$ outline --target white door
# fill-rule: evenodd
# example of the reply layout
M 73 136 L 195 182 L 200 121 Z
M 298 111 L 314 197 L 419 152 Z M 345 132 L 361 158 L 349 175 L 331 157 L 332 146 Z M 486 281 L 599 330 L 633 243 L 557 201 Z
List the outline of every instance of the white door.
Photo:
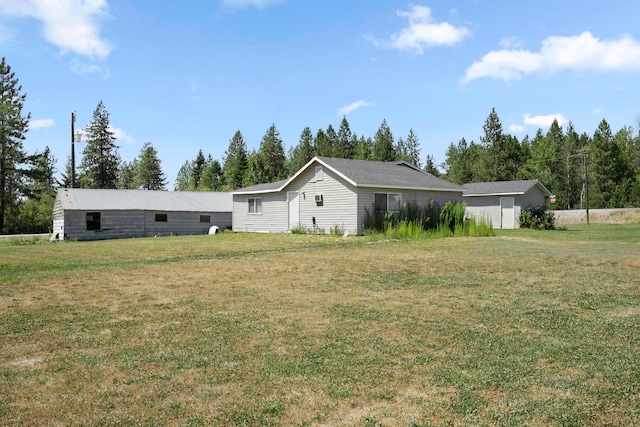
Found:
M 500 199 L 501 211 L 501 229 L 513 229 L 515 224 L 515 223 L 514 197 L 505 197 Z
M 288 192 L 288 201 L 289 223 L 289 230 L 295 229 L 295 228 L 299 227 L 300 218 L 299 213 L 299 197 L 298 192 Z

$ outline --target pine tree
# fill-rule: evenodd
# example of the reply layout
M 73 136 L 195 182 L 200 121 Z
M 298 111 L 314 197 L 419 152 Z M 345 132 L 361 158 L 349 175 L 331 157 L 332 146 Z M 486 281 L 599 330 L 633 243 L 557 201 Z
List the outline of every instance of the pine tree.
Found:
M 427 155 L 424 170 L 426 172 L 437 177 L 438 177 L 442 176 L 435 162 L 433 155 Z
M 223 180 L 225 188 L 229 190 L 233 190 L 242 187 L 244 175 L 247 169 L 247 148 L 242 133 L 238 129 L 230 141 L 228 148 L 225 153 L 223 172 Z
M 261 152 L 257 152 L 254 150 L 250 152 L 247 158 L 247 169 L 244 177 L 243 184 L 244 187 L 251 186 L 257 184 L 269 182 L 269 179 L 266 174 L 266 162 L 265 162 Z
M 290 149 L 287 164 L 287 170 L 289 171 L 289 175 L 293 175 L 314 157 L 313 148 L 313 136 L 309 127 L 305 127 L 301 133 L 298 145 Z
M 275 126 L 272 124 L 266 132 L 261 141 L 259 152 L 265 167 L 264 176 L 265 182 L 271 182 L 280 180 L 286 177 L 287 173 L 285 166 L 285 156 L 283 143 Z
M 166 177 L 161 167 L 161 162 L 158 156 L 157 150 L 153 146 L 151 142 L 146 142 L 143 146 L 137 158 L 135 169 L 135 180 L 136 188 L 140 188 L 148 190 L 166 190 Z
M 223 168 L 218 160 L 214 159 L 209 155 L 206 163 L 204 172 L 202 178 L 201 184 L 198 190 L 203 191 L 221 191 L 223 184 Z
M 118 180 L 118 168 L 120 164 L 120 157 L 117 151 L 118 147 L 115 143 L 116 139 L 109 123 L 109 114 L 101 100 L 94 111 L 92 119 L 85 129 L 87 137 L 87 143 L 83 151 L 83 157 L 80 166 L 79 182 L 83 188 L 112 189 L 117 188 Z
M 622 154 L 619 146 L 614 139 L 609 124 L 603 119 L 594 133 L 591 145 L 589 160 L 590 162 L 591 176 L 594 185 L 590 185 L 590 201 L 594 207 L 621 207 L 621 201 L 624 197 L 618 193 L 617 186 L 622 184 L 627 174 Z
M 398 158 L 406 161 L 422 169 L 422 163 L 420 158 L 420 154 L 419 141 L 417 136 L 411 128 L 405 141 L 401 137 L 397 144 L 398 154 Z
M 333 148 L 333 157 L 349 159 L 353 158 L 355 151 L 355 145 L 353 144 L 352 133 L 347 119 L 343 116 L 336 139 L 336 142 Z
M 356 151 L 354 157 L 355 159 L 364 160 L 370 160 L 372 157 L 372 149 L 373 143 L 371 138 L 366 138 L 362 135 L 358 140 L 356 147 Z
M 24 165 L 27 156 L 22 143 L 28 130 L 28 125 L 30 118 L 30 114 L 23 116 L 22 111 L 26 95 L 21 93 L 22 89 L 10 66 L 6 64 L 4 56 L 0 63 L 0 232 L 5 231 L 7 219 L 14 213 L 20 198 L 24 193 L 23 183 L 25 175 Z
M 387 162 L 392 161 L 397 159 L 396 150 L 394 143 L 394 138 L 385 119 L 381 124 L 374 137 L 372 152 L 372 160 Z
M 496 181 L 502 175 L 499 170 L 501 166 L 499 157 L 500 149 L 502 148 L 504 136 L 500 120 L 494 107 L 483 125 L 484 135 L 481 139 L 482 148 L 479 167 L 477 171 L 478 177 L 481 181 Z
M 191 168 L 190 186 L 191 190 L 197 190 L 199 187 L 201 182 L 202 176 L 204 172 L 206 163 L 206 159 L 201 149 L 200 149 L 195 159 L 192 163 Z
M 187 160 L 183 163 L 178 172 L 176 178 L 174 185 L 174 191 L 191 191 L 195 189 L 195 187 L 192 182 L 192 162 Z
M 56 160 L 47 146 L 43 152 L 28 156 L 28 163 L 32 164 L 32 168 L 26 171 L 25 190 L 26 197 L 17 205 L 16 214 L 9 220 L 10 226 L 13 230 L 25 233 L 40 233 L 51 232 L 52 224 L 53 206 L 55 198 L 56 185 L 55 174 L 55 168 Z
M 119 167 L 118 181 L 117 188 L 120 189 L 135 189 L 139 188 L 136 180 L 137 166 L 137 159 L 134 159 L 132 162 L 122 161 Z

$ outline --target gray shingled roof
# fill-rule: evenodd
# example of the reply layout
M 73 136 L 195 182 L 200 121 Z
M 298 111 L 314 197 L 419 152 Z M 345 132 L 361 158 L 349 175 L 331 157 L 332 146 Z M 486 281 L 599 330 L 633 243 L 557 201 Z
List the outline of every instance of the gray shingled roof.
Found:
M 146 210 L 184 212 L 232 212 L 232 193 L 212 192 L 188 192 L 133 190 L 105 189 L 94 189 L 60 188 L 58 192 L 58 197 L 62 203 L 63 209 L 68 210 Z
M 519 181 L 501 181 L 491 182 L 471 183 L 463 185 L 464 191 L 464 196 L 468 197 L 475 196 L 498 195 L 520 194 L 524 194 L 537 185 L 545 194 L 550 195 L 550 191 L 542 184 L 537 180 L 523 180 Z
M 262 184 L 237 190 L 236 193 L 252 193 L 281 191 L 293 180 L 313 164 L 320 164 L 332 170 L 357 187 L 377 187 L 403 189 L 408 189 L 463 192 L 463 187 L 424 172 L 405 162 L 384 162 L 323 157 L 316 157 L 293 176 L 287 180 L 269 184 Z

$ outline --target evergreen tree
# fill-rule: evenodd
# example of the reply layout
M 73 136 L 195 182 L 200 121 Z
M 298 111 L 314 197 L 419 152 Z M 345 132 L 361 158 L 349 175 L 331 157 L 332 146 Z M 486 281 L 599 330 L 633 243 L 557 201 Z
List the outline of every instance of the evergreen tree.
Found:
M 285 166 L 285 156 L 283 143 L 275 126 L 272 124 L 266 132 L 261 141 L 259 152 L 263 162 L 264 162 L 264 182 L 271 182 L 280 180 L 286 177 L 287 173 Z
M 205 168 L 200 186 L 197 190 L 204 191 L 221 191 L 223 184 L 223 170 L 221 165 L 219 161 L 213 158 L 209 155 L 206 163 Z
M 201 149 L 200 149 L 196 157 L 191 166 L 191 173 L 190 184 L 191 190 L 196 190 L 200 185 L 201 180 L 205 169 L 206 159 Z
M 396 153 L 396 149 L 394 145 L 394 138 L 385 119 L 381 124 L 374 137 L 372 151 L 372 160 L 381 161 L 386 162 L 396 160 L 397 156 Z
M 137 163 L 137 159 L 134 159 L 132 162 L 122 161 L 119 167 L 118 181 L 117 188 L 120 189 L 135 189 L 139 188 L 136 178 L 138 164 Z
M 87 137 L 87 143 L 83 151 L 83 157 L 80 166 L 79 182 L 83 188 L 112 189 L 117 187 L 118 179 L 118 168 L 120 164 L 120 157 L 117 151 L 118 147 L 115 143 L 116 139 L 109 123 L 109 114 L 101 100 L 94 111 L 92 119 L 85 130 Z
M 293 175 L 314 157 L 313 148 L 313 136 L 309 127 L 305 127 L 300 136 L 299 144 L 289 150 L 289 156 L 287 164 L 287 168 L 289 172 L 289 175 Z
M 352 133 L 348 121 L 344 115 L 340 125 L 335 144 L 333 148 L 333 157 L 349 159 L 353 158 L 355 151 L 355 145 L 353 144 Z
M 619 147 L 614 140 L 609 124 L 603 119 L 594 133 L 591 145 L 589 160 L 593 185 L 590 186 L 590 201 L 593 207 L 610 207 L 608 208 L 620 207 L 620 197 L 616 192 L 616 187 L 622 183 L 627 173 Z
M 53 206 L 56 192 L 55 167 L 56 160 L 47 145 L 42 153 L 37 153 L 32 156 L 28 156 L 29 163 L 34 166 L 27 173 L 26 186 L 25 184 L 27 198 L 23 198 L 21 202 L 18 204 L 17 215 L 9 220 L 10 228 L 16 231 L 27 233 L 40 233 L 51 232 L 52 224 Z
M 188 161 L 185 161 L 180 168 L 177 174 L 174 186 L 174 191 L 194 191 L 195 187 L 192 182 L 192 162 Z
M 420 154 L 419 141 L 417 136 L 411 128 L 406 140 L 400 138 L 397 145 L 398 153 L 398 158 L 406 161 L 422 169 L 422 163 L 420 158 Z
M 16 211 L 17 204 L 24 193 L 25 164 L 27 155 L 23 148 L 22 142 L 28 129 L 30 114 L 23 116 L 22 111 L 26 95 L 21 93 L 22 89 L 10 67 L 3 57 L 0 63 L 0 232 L 5 231 L 7 219 Z
M 261 152 L 257 152 L 254 150 L 247 156 L 247 170 L 244 177 L 243 184 L 244 187 L 252 186 L 252 185 L 269 182 L 269 179 L 266 174 L 266 162 L 265 162 Z
M 28 171 L 26 185 L 27 191 L 27 195 L 35 200 L 39 200 L 46 196 L 55 196 L 56 186 L 55 172 L 56 170 L 55 165 L 57 160 L 52 154 L 49 147 L 47 145 L 42 153 L 37 153 L 32 156 L 29 156 L 33 167 Z
M 427 155 L 424 170 L 426 172 L 437 177 L 439 177 L 441 174 L 439 170 L 436 165 L 434 158 L 432 155 Z
M 498 170 L 500 166 L 497 152 L 502 143 L 504 137 L 501 123 L 494 107 L 483 125 L 484 136 L 481 137 L 481 148 L 479 162 L 479 167 L 475 172 L 479 181 L 494 181 L 498 180 L 499 172 Z
M 358 140 L 358 141 L 354 158 L 361 160 L 370 160 L 372 157 L 372 149 L 373 143 L 371 138 L 366 138 L 362 135 Z
M 138 156 L 135 167 L 135 187 L 150 190 L 166 190 L 166 177 L 161 167 L 161 162 L 158 156 L 157 150 L 153 146 L 151 142 L 145 142 Z
M 71 157 L 69 154 L 65 163 L 65 167 L 64 172 L 61 173 L 61 179 L 57 181 L 57 185 L 62 188 L 70 188 L 72 187 L 71 178 L 72 174 L 71 169 Z
M 223 170 L 223 180 L 225 188 L 229 190 L 233 190 L 242 187 L 243 183 L 243 178 L 247 169 L 247 148 L 242 133 L 238 130 L 231 139 L 227 151 L 226 149 Z
M 316 156 L 329 157 L 333 156 L 333 141 L 327 133 L 323 130 L 319 129 L 316 134 L 314 151 Z M 333 130 L 330 124 L 329 129 Z M 331 133 L 335 136 L 335 131 Z
M 560 169 L 558 179 L 558 190 L 556 193 L 558 198 L 557 207 L 561 208 L 571 209 L 579 205 L 580 200 L 580 192 L 582 185 L 582 169 L 579 161 L 582 157 L 578 150 L 582 149 L 580 136 L 576 132 L 572 122 L 568 122 L 566 133 L 558 149 Z
M 444 164 L 447 179 L 460 185 L 468 183 L 474 182 L 474 166 L 477 161 L 477 156 L 479 148 L 473 141 L 468 145 L 463 137 L 456 145 L 450 144 L 446 152 L 446 156 Z

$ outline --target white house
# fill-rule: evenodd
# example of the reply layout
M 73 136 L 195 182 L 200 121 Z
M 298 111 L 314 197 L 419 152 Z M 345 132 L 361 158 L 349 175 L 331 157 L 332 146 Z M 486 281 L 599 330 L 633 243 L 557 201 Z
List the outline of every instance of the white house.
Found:
M 337 229 L 354 234 L 362 234 L 367 213 L 377 211 L 398 212 L 404 204 L 428 205 L 431 200 L 441 203 L 449 201 L 462 202 L 463 187 L 433 176 L 406 162 L 382 162 L 322 157 L 314 157 L 294 175 L 286 180 L 239 189 L 233 192 L 233 230 L 252 232 L 287 232 L 297 228 L 326 230 Z

